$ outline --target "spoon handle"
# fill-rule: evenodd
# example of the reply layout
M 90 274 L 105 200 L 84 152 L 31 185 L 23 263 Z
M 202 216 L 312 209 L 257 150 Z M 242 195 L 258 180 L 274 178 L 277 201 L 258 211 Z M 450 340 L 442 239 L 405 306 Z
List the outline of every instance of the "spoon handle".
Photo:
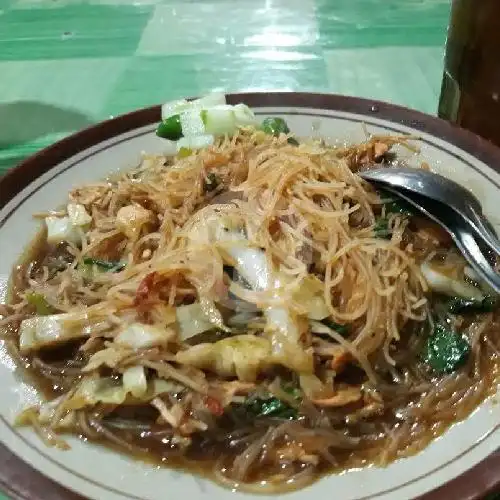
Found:
M 496 234 L 492 228 L 488 220 L 481 213 L 477 213 L 472 207 L 469 207 L 470 215 L 468 213 L 460 214 L 463 219 L 472 226 L 472 227 L 493 252 L 500 256 L 500 242 Z
M 487 283 L 498 293 L 500 293 L 500 276 L 493 268 L 490 264 L 472 235 L 468 230 L 463 228 L 461 224 L 458 224 L 453 227 L 453 232 L 452 236 L 459 249 L 479 276 Z

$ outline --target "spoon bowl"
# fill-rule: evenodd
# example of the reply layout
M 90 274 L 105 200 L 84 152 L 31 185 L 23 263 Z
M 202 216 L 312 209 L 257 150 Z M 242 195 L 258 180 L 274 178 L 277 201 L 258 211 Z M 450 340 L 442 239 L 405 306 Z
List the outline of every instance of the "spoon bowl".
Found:
M 399 197 L 417 209 L 427 217 L 437 223 L 447 231 L 464 257 L 469 263 L 476 273 L 491 287 L 498 293 L 500 293 L 500 277 L 491 266 L 481 247 L 468 229 L 468 227 L 449 206 L 445 205 L 438 201 L 416 194 L 404 193 L 389 187 L 385 189 L 390 193 Z
M 386 189 L 391 189 L 397 194 L 405 194 L 411 197 L 415 195 L 429 199 L 448 207 L 466 224 L 470 226 L 474 231 L 496 254 L 500 254 L 500 243 L 496 234 L 493 230 L 491 224 L 484 215 L 481 204 L 473 194 L 461 185 L 443 176 L 427 170 L 414 168 L 382 168 L 364 171 L 359 174 L 364 179 Z

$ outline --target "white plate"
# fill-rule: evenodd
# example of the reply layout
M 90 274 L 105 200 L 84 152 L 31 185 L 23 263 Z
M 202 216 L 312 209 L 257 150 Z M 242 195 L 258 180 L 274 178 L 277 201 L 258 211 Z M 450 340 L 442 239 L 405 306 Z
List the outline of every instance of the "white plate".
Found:
M 79 498 L 36 473 L 34 468 L 66 488 L 97 500 L 163 500 L 167 498 L 234 500 L 249 496 L 223 489 L 211 482 L 188 474 L 140 463 L 101 447 L 72 439 L 70 452 L 45 447 L 30 429 L 13 429 L 12 423 L 17 412 L 37 397 L 36 392 L 17 375 L 12 360 L 1 350 L 0 363 L 1 397 L 0 402 L 0 441 L 33 469 L 14 458 L 7 449 L 0 449 L 0 481 L 13 497 L 35 499 Z M 352 98 L 312 94 L 270 94 L 229 95 L 230 102 L 246 102 L 260 115 L 284 116 L 293 132 L 299 136 L 315 135 L 332 141 L 353 142 L 364 140 L 363 122 L 371 134 L 413 134 L 421 137 L 421 152 L 417 157 L 403 152 L 410 161 L 427 161 L 434 170 L 463 184 L 477 195 L 490 219 L 500 230 L 500 174 L 495 170 L 500 164 L 500 152 L 475 136 L 429 116 L 394 106 Z M 136 166 L 142 152 L 165 152 L 169 145 L 154 135 L 155 123 L 160 117 L 159 108 L 149 108 L 109 121 L 75 135 L 35 155 L 0 180 L 0 287 L 0 302 L 5 294 L 8 276 L 20 254 L 35 233 L 37 227 L 30 215 L 34 212 L 50 209 L 65 201 L 68 191 L 75 186 L 104 178 L 114 171 Z M 465 421 L 457 424 L 417 456 L 398 461 L 384 469 L 370 468 L 327 477 L 307 488 L 287 495 L 290 500 L 305 500 L 309 498 L 334 498 L 344 500 L 376 499 L 381 500 L 407 499 L 420 496 L 457 477 L 463 476 L 427 497 L 461 499 L 478 497 L 499 483 L 498 459 L 495 455 L 466 475 L 462 474 L 493 453 L 500 445 L 500 406 L 492 399 L 486 402 Z

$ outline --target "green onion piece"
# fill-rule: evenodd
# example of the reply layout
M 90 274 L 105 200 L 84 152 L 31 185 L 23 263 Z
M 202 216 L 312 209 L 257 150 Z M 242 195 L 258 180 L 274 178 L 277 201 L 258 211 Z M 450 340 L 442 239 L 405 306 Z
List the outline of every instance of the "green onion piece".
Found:
M 179 158 L 185 158 L 189 156 L 193 153 L 192 149 L 185 147 L 181 147 L 178 152 L 177 154 Z
M 338 332 L 340 335 L 345 336 L 349 334 L 349 326 L 347 325 L 336 323 L 335 321 L 331 320 L 328 318 L 325 319 L 320 322 L 322 323 L 326 326 Z
M 157 128 L 156 133 L 157 136 L 174 141 L 175 141 L 183 137 L 183 134 L 181 126 L 180 115 L 176 114 L 167 118 L 160 123 Z
M 384 200 L 385 214 L 400 214 L 409 217 L 413 216 L 417 213 L 416 209 L 406 201 L 399 198 L 394 198 L 391 193 L 389 193 L 383 190 L 379 190 L 378 193 L 380 197 Z
M 289 137 L 287 140 L 288 143 L 292 145 L 298 146 L 299 144 L 298 140 L 293 137 Z
M 43 316 L 53 314 L 55 311 L 53 307 L 49 304 L 43 294 L 34 292 L 29 292 L 31 293 L 26 294 L 26 299 L 29 304 L 35 307 L 36 313 Z
M 376 223 L 374 229 L 374 233 L 377 238 L 390 239 L 391 235 L 391 231 L 389 229 L 388 222 L 389 221 L 385 218 L 380 217 L 376 219 Z
M 291 131 L 290 130 L 286 122 L 283 118 L 277 117 L 270 117 L 265 119 L 264 119 L 262 123 L 261 128 L 264 132 L 270 135 L 278 136 L 282 133 L 287 134 Z
M 93 258 L 89 257 L 85 257 L 82 262 L 86 265 L 94 265 L 101 269 L 105 271 L 119 272 L 125 268 L 126 264 L 122 262 L 111 261 L 107 261 Z

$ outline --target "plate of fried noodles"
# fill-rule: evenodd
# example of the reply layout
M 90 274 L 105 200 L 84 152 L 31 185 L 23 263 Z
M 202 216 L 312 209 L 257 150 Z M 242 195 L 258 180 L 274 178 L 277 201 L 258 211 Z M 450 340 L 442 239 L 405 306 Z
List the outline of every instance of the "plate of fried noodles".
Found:
M 1 485 L 13 498 L 46 499 L 156 500 L 183 497 L 228 499 L 258 497 L 366 499 L 478 499 L 500 484 L 498 449 L 500 442 L 500 407 L 496 402 L 500 361 L 500 299 L 471 269 L 444 230 L 400 200 L 360 179 L 360 171 L 401 166 L 434 170 L 457 181 L 475 193 L 494 227 L 499 226 L 500 151 L 475 136 L 427 115 L 383 103 L 330 95 L 286 93 L 211 95 L 192 100 L 181 99 L 112 119 L 76 134 L 38 153 L 0 179 L 0 308 L 2 397 L 0 401 Z

